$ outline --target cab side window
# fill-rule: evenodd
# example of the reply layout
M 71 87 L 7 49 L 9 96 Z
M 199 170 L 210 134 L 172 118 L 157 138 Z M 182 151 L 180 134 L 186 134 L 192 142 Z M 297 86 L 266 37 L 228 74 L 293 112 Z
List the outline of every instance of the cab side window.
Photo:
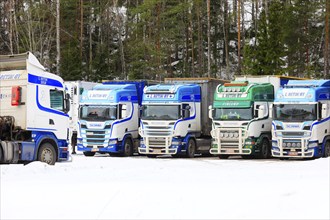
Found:
M 63 91 L 61 91 L 54 89 L 56 90 L 50 90 L 50 107 L 57 110 L 62 111 L 64 111 L 64 100 Z

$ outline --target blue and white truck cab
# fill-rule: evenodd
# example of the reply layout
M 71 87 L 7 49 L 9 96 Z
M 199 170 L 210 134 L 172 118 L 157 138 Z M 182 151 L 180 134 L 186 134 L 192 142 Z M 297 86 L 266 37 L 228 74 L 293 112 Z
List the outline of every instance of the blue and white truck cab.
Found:
M 170 155 L 175 156 L 179 154 L 183 154 L 188 157 L 194 157 L 195 153 L 204 153 L 209 151 L 211 144 L 210 129 L 211 131 L 211 121 L 208 117 L 208 105 L 214 100 L 211 95 L 216 87 L 221 82 L 219 80 L 204 78 L 186 78 L 181 79 L 173 78 L 166 78 L 165 84 L 161 84 L 149 86 L 144 89 L 142 104 L 142 109 L 139 132 L 141 139 L 140 147 L 138 149 L 140 154 L 145 154 L 149 157 L 154 157 L 158 155 Z
M 93 89 L 84 91 L 81 97 L 79 111 L 79 128 L 77 142 L 77 150 L 83 152 L 85 156 L 94 156 L 96 152 L 102 153 L 117 154 L 125 156 L 131 156 L 136 151 L 137 153 L 137 146 L 139 143 L 138 136 L 139 112 L 142 96 L 142 91 L 146 82 L 107 82 L 93 87 Z
M 69 159 L 68 142 L 69 118 L 67 113 L 69 110 L 69 97 L 66 95 L 64 82 L 61 77 L 47 72 L 32 53 L 28 52 L 23 54 L 7 55 L 0 56 L 0 129 L 0 137 L 1 141 L 0 148 L 0 163 L 16 163 L 20 161 L 25 162 L 38 160 L 52 165 L 57 161 Z
M 297 158 L 328 157 L 330 154 L 330 80 L 305 80 L 301 81 L 294 80 L 290 80 L 286 86 L 278 90 L 274 102 L 272 109 L 273 113 L 272 130 L 272 156 L 282 158 Z

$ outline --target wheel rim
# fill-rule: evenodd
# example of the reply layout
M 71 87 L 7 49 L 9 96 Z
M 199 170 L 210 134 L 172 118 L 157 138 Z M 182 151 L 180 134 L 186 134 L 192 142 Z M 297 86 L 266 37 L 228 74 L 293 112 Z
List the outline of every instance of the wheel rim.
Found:
M 53 152 L 48 148 L 45 149 L 44 148 L 41 154 L 41 161 L 47 163 L 47 164 L 51 164 L 53 161 Z

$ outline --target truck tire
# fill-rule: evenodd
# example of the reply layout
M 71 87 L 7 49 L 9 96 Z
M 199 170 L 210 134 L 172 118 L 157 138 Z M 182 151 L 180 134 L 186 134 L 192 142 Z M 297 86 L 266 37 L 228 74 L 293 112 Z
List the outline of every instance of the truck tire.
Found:
M 132 156 L 133 154 L 133 146 L 132 142 L 130 138 L 126 138 L 124 143 L 123 148 L 122 156 Z
M 329 157 L 330 155 L 330 141 L 327 141 L 324 148 L 324 157 Z
M 3 154 L 1 144 L 0 147 L 0 164 L 3 163 Z
M 260 152 L 258 156 L 259 159 L 266 159 L 270 157 L 270 146 L 269 141 L 265 138 L 264 138 L 261 143 L 260 148 Z
M 88 157 L 91 157 L 95 155 L 95 152 L 85 151 L 84 150 L 83 154 Z
M 186 156 L 188 158 L 194 158 L 195 153 L 196 149 L 196 144 L 194 140 L 195 139 L 190 138 L 187 145 Z
M 43 143 L 39 149 L 38 154 L 38 161 L 44 162 L 50 165 L 54 165 L 56 161 L 56 152 L 54 146 L 50 143 L 47 142 Z

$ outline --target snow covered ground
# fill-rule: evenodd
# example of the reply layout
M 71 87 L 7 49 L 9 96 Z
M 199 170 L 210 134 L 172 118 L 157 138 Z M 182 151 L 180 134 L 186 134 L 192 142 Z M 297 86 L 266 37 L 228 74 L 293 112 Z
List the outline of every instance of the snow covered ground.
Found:
M 329 205 L 330 158 L 323 158 L 312 160 L 287 160 L 283 161 L 275 159 L 263 160 L 245 160 L 238 158 L 221 160 L 216 157 L 208 157 L 191 159 L 166 157 L 153 159 L 140 156 L 125 158 L 102 155 L 89 158 L 79 154 L 73 156 L 72 162 L 60 162 L 53 166 L 38 162 L 34 162 L 27 165 L 0 165 L 1 189 L 0 219 L 330 219 Z

